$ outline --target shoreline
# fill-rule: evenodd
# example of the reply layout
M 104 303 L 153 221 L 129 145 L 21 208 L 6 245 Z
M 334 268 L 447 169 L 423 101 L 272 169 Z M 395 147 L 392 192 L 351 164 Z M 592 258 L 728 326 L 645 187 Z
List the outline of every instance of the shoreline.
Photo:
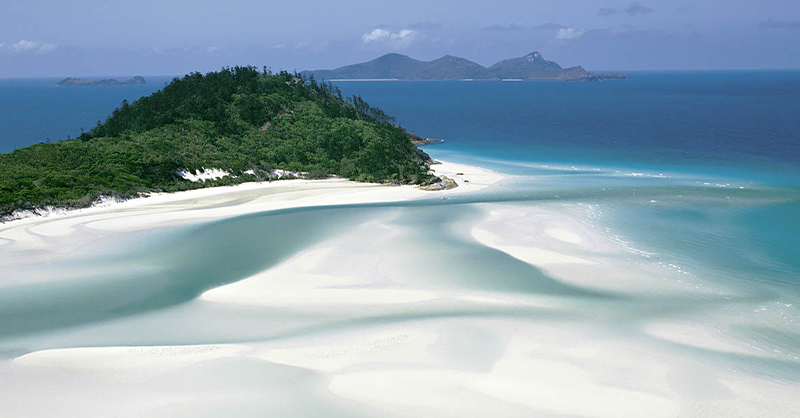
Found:
M 86 208 L 59 210 L 43 215 L 11 220 L 0 224 L 0 248 L 12 249 L 46 248 L 45 240 L 59 238 L 63 240 L 81 227 L 111 232 L 127 232 L 158 227 L 201 222 L 267 211 L 305 207 L 394 202 L 399 201 L 444 197 L 481 190 L 505 178 L 505 176 L 479 167 L 441 161 L 431 166 L 431 170 L 438 176 L 447 176 L 458 184 L 457 188 L 435 191 L 423 190 L 415 185 L 390 186 L 374 183 L 364 183 L 341 179 L 306 180 L 300 179 L 269 182 L 249 182 L 231 186 L 211 187 L 171 193 L 154 193 L 148 196 L 121 201 L 106 202 Z
M 284 405 L 273 400 L 288 395 L 294 408 L 319 408 L 307 416 L 341 409 L 343 416 L 388 414 L 401 408 L 407 416 L 441 416 L 454 411 L 462 415 L 524 417 L 537 414 L 605 418 L 651 416 L 732 416 L 744 406 L 753 415 L 777 416 L 800 405 L 792 396 L 797 387 L 726 369 L 725 356 L 749 356 L 766 361 L 775 358 L 717 330 L 715 323 L 639 307 L 644 315 L 629 315 L 638 304 L 652 305 L 651 297 L 710 297 L 715 291 L 664 279 L 667 274 L 655 263 L 628 253 L 583 219 L 580 205 L 553 203 L 528 206 L 514 202 L 473 202 L 474 210 L 460 211 L 465 205 L 390 208 L 337 225 L 335 233 L 319 236 L 273 264 L 229 282 L 212 286 L 185 302 L 128 316 L 10 338 L 0 345 L 10 355 L 0 359 L 0 375 L 15 376 L 0 387 L 9 396 L 2 407 L 20 416 L 45 416 L 57 410 L 66 415 L 108 415 L 123 409 L 129 416 L 222 415 L 281 415 Z M 18 240 L 1 246 L 0 261 L 10 261 L 8 290 L 34 283 L 69 290 L 72 280 L 59 270 L 51 285 L 35 274 L 59 255 L 90 241 L 132 231 L 215 220 L 278 209 L 416 200 L 480 191 L 505 177 L 474 166 L 445 163 L 432 166 L 437 175 L 452 177 L 460 187 L 431 193 L 412 186 L 387 186 L 338 180 L 293 180 L 202 189 L 156 196 L 60 216 L 20 221 L 11 229 L 0 227 L 0 236 Z M 237 258 L 217 257 L 209 250 L 185 262 L 205 268 L 221 261 L 235 263 Z M 203 247 L 190 240 L 177 243 L 190 255 Z M 699 381 L 711 389 L 697 397 L 686 396 Z M 58 304 L 84 299 L 57 291 Z M 244 237 L 235 234 L 222 237 L 219 249 Z M 623 297 L 612 300 L 586 295 L 587 291 Z M 98 286 L 116 280 L 116 272 L 107 272 Z M 254 408 L 243 412 L 235 409 L 244 403 Z M 95 396 L 100 387 L 107 392 L 100 401 Z M 13 270 L 24 271 L 15 282 Z M 135 286 L 148 286 L 136 276 Z

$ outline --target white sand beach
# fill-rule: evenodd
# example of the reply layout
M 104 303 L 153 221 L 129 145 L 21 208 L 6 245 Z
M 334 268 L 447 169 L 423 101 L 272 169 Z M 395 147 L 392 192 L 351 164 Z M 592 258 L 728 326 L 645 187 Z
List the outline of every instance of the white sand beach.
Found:
M 719 290 L 693 288 L 694 283 L 677 283 L 657 263 L 635 258 L 580 217 L 581 206 L 526 206 L 504 203 L 452 205 L 442 209 L 431 204 L 409 211 L 407 207 L 385 207 L 376 215 L 361 215 L 261 270 L 226 284 L 211 286 L 186 301 L 132 313 L 111 314 L 95 321 L 78 318 L 67 327 L 11 336 L 0 345 L 0 416 L 26 417 L 63 416 L 175 416 L 586 417 L 778 417 L 800 409 L 796 386 L 733 372 L 722 366 L 730 355 L 772 358 L 748 346 L 715 333 L 705 324 L 687 324 L 659 318 L 656 308 L 645 317 L 618 321 L 630 309 L 640 309 L 633 297 L 659 292 L 677 297 L 691 290 L 701 295 Z M 45 279 L 20 273 L 41 266 L 55 255 L 66 258 L 131 234 L 227 220 L 237 216 L 288 209 L 384 202 L 411 202 L 457 196 L 491 187 L 503 179 L 501 174 L 465 165 L 446 163 L 433 166 L 437 174 L 455 178 L 459 188 L 430 193 L 410 186 L 389 187 L 338 180 L 293 180 L 163 194 L 101 207 L 0 224 L 0 263 L 14 274 L 0 283 L 14 303 L 14 296 Z M 66 275 L 47 284 L 69 289 L 75 277 Z M 290 237 L 264 236 L 279 245 Z M 91 269 L 94 261 L 90 260 L 76 269 Z
M 258 183 L 254 182 L 231 186 L 206 188 L 174 193 L 156 193 L 147 197 L 129 200 L 124 202 L 108 203 L 91 208 L 54 212 L 44 216 L 34 216 L 0 224 L 0 244 L 7 246 L 1 257 L 18 251 L 38 248 L 64 252 L 86 242 L 90 237 L 79 237 L 79 230 L 85 228 L 92 231 L 127 232 L 157 227 L 207 221 L 252 213 L 283 209 L 319 206 L 388 202 L 462 194 L 480 190 L 501 180 L 502 176 L 488 170 L 455 163 L 442 162 L 431 166 L 436 175 L 452 177 L 459 186 L 455 189 L 437 191 L 424 191 L 414 186 L 399 186 L 389 187 L 375 184 L 354 182 L 342 179 L 320 180 L 287 180 Z M 53 245 L 53 239 L 69 236 L 58 245 Z

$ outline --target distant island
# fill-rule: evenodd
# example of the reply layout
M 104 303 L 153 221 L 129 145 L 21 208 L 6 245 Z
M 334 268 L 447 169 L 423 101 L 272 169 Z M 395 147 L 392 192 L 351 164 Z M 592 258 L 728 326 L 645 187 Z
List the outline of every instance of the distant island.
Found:
M 205 74 L 193 73 L 176 79 L 159 91 L 130 103 L 124 101 L 105 121 L 74 139 L 30 146 L 0 156 L 0 223 L 15 212 L 51 207 L 85 207 L 103 197 L 125 199 L 156 191 L 167 192 L 281 178 L 287 173 L 308 178 L 326 178 L 332 175 L 358 181 L 398 184 L 416 184 L 433 189 L 449 187 L 444 180 L 429 173 L 430 157 L 411 143 L 422 139 L 397 125 L 394 119 L 357 96 L 343 97 L 340 90 L 331 84 L 314 81 L 296 73 L 259 71 L 253 67 L 235 67 Z
M 390 53 L 371 61 L 346 66 L 331 70 L 314 70 L 301 73 L 319 80 L 379 80 L 383 79 L 400 80 L 514 80 L 537 81 L 596 81 L 629 79 L 626 75 L 617 73 L 603 74 L 594 74 L 579 66 L 563 68 L 556 62 L 545 60 L 539 52 L 533 52 L 522 57 L 503 60 L 487 68 L 475 62 L 462 58 L 448 55 L 432 61 L 420 61 L 398 53 Z
M 72 87 L 95 86 L 108 86 L 131 85 L 146 85 L 146 80 L 140 76 L 136 76 L 127 81 L 119 81 L 115 79 L 111 79 L 93 80 L 87 79 L 67 78 L 62 80 L 57 83 L 57 87 Z

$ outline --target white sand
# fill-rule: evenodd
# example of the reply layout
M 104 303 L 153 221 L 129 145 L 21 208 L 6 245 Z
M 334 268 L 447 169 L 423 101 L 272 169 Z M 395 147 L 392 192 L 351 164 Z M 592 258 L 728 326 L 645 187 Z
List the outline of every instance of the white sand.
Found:
M 570 231 L 562 229 L 557 229 L 549 228 L 544 230 L 545 233 L 550 236 L 559 240 L 570 243 L 577 244 L 581 243 L 583 240 L 580 236 Z
M 723 359 L 729 354 L 757 355 L 713 333 L 706 325 L 630 317 L 628 301 L 596 301 L 559 295 L 496 291 L 455 280 L 435 268 L 419 267 L 418 239 L 396 225 L 390 216 L 403 214 L 386 209 L 385 218 L 368 219 L 295 254 L 275 266 L 237 282 L 207 290 L 196 300 L 179 306 L 18 340 L 18 347 L 66 347 L 36 350 L 0 362 L 0 415 L 18 417 L 69 416 L 194 416 L 567 417 L 784 417 L 800 409 L 797 387 L 729 371 L 708 359 L 688 356 L 685 350 L 702 349 Z M 0 226 L 1 262 L 17 269 L 116 233 L 216 219 L 274 209 L 437 197 L 479 190 L 499 181 L 500 175 L 464 165 L 434 165 L 436 172 L 455 179 L 461 187 L 443 192 L 425 192 L 412 187 L 387 187 L 336 180 L 316 181 L 299 180 L 199 190 L 149 198 L 43 218 L 16 221 Z M 583 222 L 573 209 L 485 203 L 486 217 L 476 224 L 457 224 L 479 242 L 546 271 L 552 278 L 585 289 L 615 290 L 625 293 L 684 291 L 656 266 L 627 261 L 632 254 Z M 144 345 L 84 346 L 75 342 L 127 338 L 126 331 L 144 339 L 165 338 L 170 343 Z M 276 323 L 290 320 L 303 325 L 294 328 Z M 261 328 L 293 331 L 258 334 Z M 631 323 L 616 327 L 620 317 Z M 179 343 L 188 334 L 194 342 Z
M 640 252 L 615 238 L 597 230 L 586 219 L 591 217 L 591 208 L 578 205 L 564 205 L 536 206 L 513 204 L 485 205 L 488 217 L 471 229 L 472 237 L 482 244 L 502 251 L 515 258 L 538 267 L 548 274 L 565 282 L 583 287 L 626 293 L 630 292 L 675 291 L 687 290 L 687 282 L 675 277 L 676 273 L 659 264 L 642 259 Z M 702 292 L 712 292 L 711 288 L 696 289 L 692 286 L 692 291 Z M 640 277 L 651 277 L 655 280 L 642 281 Z
M 441 161 L 441 164 L 435 164 L 431 166 L 431 170 L 437 175 L 443 175 L 455 180 L 459 187 L 445 192 L 454 193 L 459 193 L 472 192 L 483 189 L 500 181 L 503 177 L 502 175 L 488 170 L 466 165 L 446 162 Z
M 183 178 L 193 182 L 204 182 L 207 180 L 213 180 L 220 179 L 226 177 L 230 175 L 230 173 L 221 169 L 217 168 L 213 168 L 207 169 L 203 168 L 195 173 L 187 170 L 183 171 L 179 171 L 178 174 Z
M 371 355 L 407 341 L 408 336 L 382 333 L 374 340 L 371 334 L 342 348 L 337 346 L 292 350 L 260 344 L 224 344 L 56 348 L 31 352 L 9 361 L 0 360 L 0 406 L 0 415 L 21 416 L 113 416 L 216 416 L 225 415 L 286 416 L 287 407 L 297 411 L 318 409 L 305 416 L 319 416 L 338 404 L 335 395 L 328 394 L 323 380 L 308 386 L 300 382 L 309 374 L 275 366 L 296 363 L 292 358 L 318 359 L 318 370 L 333 370 L 337 364 L 353 364 L 361 354 Z M 45 263 L 53 254 L 66 253 L 113 234 L 224 218 L 249 213 L 289 208 L 434 198 L 479 190 L 501 179 L 499 175 L 474 167 L 446 163 L 434 165 L 437 174 L 456 178 L 461 188 L 430 193 L 411 186 L 391 187 L 338 180 L 311 181 L 296 180 L 203 189 L 171 194 L 158 194 L 121 203 L 18 220 L 0 225 L 0 265 L 25 267 L 26 263 Z M 383 306 L 433 300 L 439 293 L 429 289 L 414 289 L 374 280 L 373 269 L 350 277 L 341 271 L 357 272 L 340 263 L 325 272 L 338 255 L 323 245 L 298 254 L 278 267 L 247 280 L 207 292 L 201 300 L 211 305 L 260 306 L 337 311 L 343 306 Z M 370 227 L 385 232 L 386 225 L 371 224 L 349 244 L 363 242 L 363 233 L 373 233 Z M 413 341 L 430 342 L 432 333 L 420 340 L 419 332 L 413 331 Z M 308 401 L 319 384 L 321 401 Z M 244 378 L 247 373 L 265 368 L 274 372 L 260 372 L 253 378 Z M 296 382 L 287 388 L 284 378 Z M 170 316 L 172 311 L 151 314 Z
M 357 267 L 345 274 L 328 274 L 320 272 L 320 265 L 334 265 L 341 266 L 347 261 L 351 261 L 353 266 L 371 262 L 361 257 L 349 260 L 346 251 L 336 251 L 329 242 L 301 253 L 277 267 L 238 282 L 207 291 L 200 297 L 204 301 L 255 306 L 319 306 L 349 304 L 381 305 L 424 301 L 437 297 L 435 292 L 416 289 L 406 289 L 396 286 L 378 283 L 369 276 L 364 277 L 357 274 Z M 290 276 L 292 280 L 281 280 Z
M 553 264 L 593 264 L 591 261 L 557 252 L 539 248 L 506 244 L 502 243 L 512 241 L 504 239 L 501 235 L 493 233 L 481 228 L 475 228 L 472 232 L 473 237 L 484 245 L 499 249 L 518 259 L 537 266 L 543 266 Z
M 149 197 L 84 209 L 55 213 L 45 217 L 32 217 L 0 224 L 0 242 L 7 242 L 3 255 L 26 250 L 39 249 L 66 252 L 96 237 L 87 235 L 79 236 L 75 232 L 83 228 L 100 235 L 105 231 L 126 232 L 178 224 L 206 221 L 251 213 L 290 208 L 332 205 L 339 205 L 419 199 L 473 192 L 484 188 L 502 179 L 501 175 L 476 167 L 444 162 L 433 166 L 437 175 L 445 175 L 455 179 L 460 187 L 443 191 L 423 191 L 414 186 L 388 187 L 374 184 L 353 182 L 345 180 L 292 180 L 258 183 L 246 183 L 234 186 L 214 187 L 174 193 L 153 194 Z M 50 238 L 64 238 L 70 238 L 59 241 L 57 246 Z M 468 184 L 463 179 L 470 179 Z
M 351 401 L 361 412 L 373 416 L 561 417 L 723 417 L 790 416 L 800 403 L 790 386 L 723 371 L 711 371 L 700 364 L 684 363 L 667 352 L 661 353 L 595 334 L 588 328 L 535 325 L 522 320 L 465 318 L 412 322 L 363 327 L 265 343 L 132 347 L 91 347 L 39 351 L 15 359 L 10 369 L 0 369 L 17 382 L 34 384 L 36 376 L 47 376 L 48 384 L 38 391 L 46 397 L 33 404 L 23 401 L 37 397 L 20 386 L 0 386 L 9 397 L 1 403 L 12 416 L 43 416 L 57 408 L 62 415 L 122 412 L 124 416 L 172 416 L 175 406 L 184 403 L 188 415 L 205 416 L 207 403 L 224 411 L 236 411 L 236 405 L 265 402 L 285 396 L 325 409 L 333 402 Z M 281 413 L 268 402 L 246 416 L 266 412 Z M 472 333 L 483 336 L 482 344 L 468 345 Z M 304 381 L 309 375 L 318 377 L 310 388 Z M 495 352 L 486 348 L 499 342 L 502 349 Z M 327 393 L 339 401 L 323 401 Z
M 664 395 L 669 393 L 650 393 L 645 388 L 623 387 L 598 383 L 595 377 L 585 369 L 569 363 L 533 357 L 529 353 L 536 348 L 533 344 L 511 342 L 505 357 L 497 363 L 493 371 L 470 382 L 467 386 L 477 391 L 499 399 L 521 404 L 536 410 L 542 410 L 570 416 L 591 417 L 672 417 L 677 416 L 678 409 L 675 401 Z
M 249 350 L 242 346 L 230 345 L 192 345 L 188 346 L 128 347 L 96 347 L 57 349 L 39 351 L 21 356 L 13 360 L 14 365 L 20 367 L 54 368 L 66 371 L 94 371 L 128 373 L 134 373 L 143 369 L 152 368 L 156 369 L 160 372 L 165 372 L 191 364 L 198 363 L 214 359 L 234 356 Z
M 735 344 L 729 340 L 725 339 L 719 332 L 700 324 L 678 323 L 653 323 L 645 326 L 645 331 L 649 334 L 668 341 L 717 352 L 742 354 L 751 355 L 760 355 L 757 351 L 742 344 Z

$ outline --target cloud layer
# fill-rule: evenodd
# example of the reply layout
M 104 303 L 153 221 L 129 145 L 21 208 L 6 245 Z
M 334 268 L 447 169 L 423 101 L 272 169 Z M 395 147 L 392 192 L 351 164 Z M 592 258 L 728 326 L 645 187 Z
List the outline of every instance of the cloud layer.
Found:
M 51 43 L 43 43 L 35 41 L 25 40 L 21 40 L 12 44 L 0 43 L 0 51 L 4 52 L 21 53 L 26 53 L 47 54 L 57 49 L 59 45 Z
M 362 35 L 362 41 L 365 45 L 370 44 L 394 47 L 397 48 L 404 48 L 409 46 L 416 41 L 424 38 L 420 32 L 410 29 L 404 29 L 394 32 L 388 29 L 380 28 L 376 28 L 369 32 Z
M 585 33 L 581 30 L 573 27 L 563 28 L 559 29 L 557 35 L 557 39 L 566 40 L 573 40 L 578 39 Z
M 632 16 L 641 15 L 645 15 L 651 13 L 654 9 L 640 4 L 637 2 L 635 2 L 624 8 L 619 9 L 615 8 L 602 8 L 598 10 L 598 15 L 603 17 L 607 17 L 615 15 L 619 13 L 625 13 Z

